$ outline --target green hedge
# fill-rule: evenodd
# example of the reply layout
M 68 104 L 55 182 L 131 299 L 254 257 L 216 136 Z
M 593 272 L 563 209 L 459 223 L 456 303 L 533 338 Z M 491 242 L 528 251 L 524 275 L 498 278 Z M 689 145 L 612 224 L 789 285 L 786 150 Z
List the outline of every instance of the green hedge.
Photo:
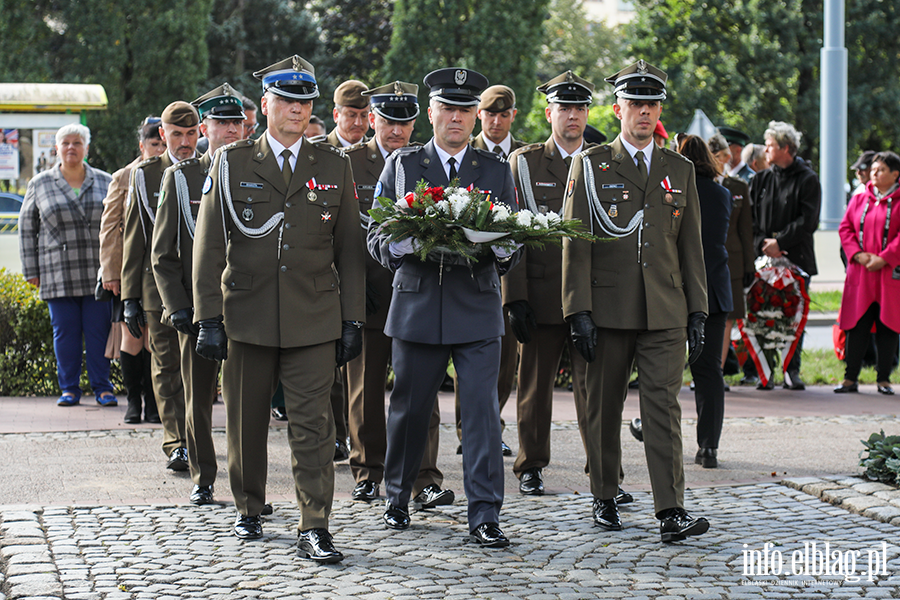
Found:
M 0 349 L 0 396 L 54 396 L 59 394 L 56 361 L 53 348 L 53 335 L 48 306 L 38 296 L 38 289 L 28 283 L 21 274 L 4 269 L 0 269 Z M 116 390 L 121 389 L 121 374 L 118 363 L 114 360 L 111 371 L 111 380 Z M 90 389 L 86 372 L 83 368 L 80 383 L 82 389 Z

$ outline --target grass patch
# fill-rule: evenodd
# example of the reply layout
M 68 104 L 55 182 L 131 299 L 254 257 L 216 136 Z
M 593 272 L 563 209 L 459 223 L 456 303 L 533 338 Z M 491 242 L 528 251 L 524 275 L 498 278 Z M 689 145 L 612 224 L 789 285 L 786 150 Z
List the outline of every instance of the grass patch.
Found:
M 840 384 L 844 379 L 845 363 L 838 360 L 832 349 L 812 349 L 803 351 L 802 357 L 801 376 L 807 385 L 825 385 L 834 386 Z M 865 367 L 860 371 L 859 384 L 876 384 L 876 378 L 875 367 Z M 739 385 L 742 374 L 725 377 L 725 381 L 731 385 Z M 776 382 L 779 386 L 784 379 L 780 367 L 776 371 Z M 690 381 L 690 371 L 685 371 L 685 381 Z
M 829 291 L 820 291 L 810 293 L 810 312 L 838 312 L 841 302 L 842 292 L 838 290 L 831 290 Z

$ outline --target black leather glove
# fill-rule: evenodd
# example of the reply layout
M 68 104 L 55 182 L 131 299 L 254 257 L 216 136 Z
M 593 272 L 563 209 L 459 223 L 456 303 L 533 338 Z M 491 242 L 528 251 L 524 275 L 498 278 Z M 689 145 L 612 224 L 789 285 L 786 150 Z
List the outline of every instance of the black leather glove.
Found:
M 337 368 L 342 366 L 360 355 L 362 351 L 362 330 L 361 326 L 358 322 L 350 321 L 342 321 L 342 334 L 336 345 L 336 358 Z
M 744 273 L 742 283 L 744 289 L 748 288 L 752 285 L 756 278 L 756 272 L 754 271 L 752 272 Z
M 368 279 L 366 282 L 366 314 L 367 316 L 375 314 L 381 306 L 379 293 Z
M 588 311 L 581 311 L 570 316 L 568 319 L 574 344 L 579 353 L 589 363 L 595 359 L 597 340 L 597 329 Z
M 146 316 L 142 307 L 141 301 L 137 299 L 127 299 L 123 301 L 123 308 L 124 320 L 129 331 L 134 338 L 140 339 L 142 336 L 142 327 L 146 327 Z
M 689 364 L 694 364 L 702 352 L 705 341 L 705 323 L 708 316 L 704 313 L 700 312 L 690 313 L 687 328 L 689 356 L 688 359 Z
M 529 303 L 525 300 L 517 300 L 511 302 L 506 305 L 509 315 L 510 326 L 513 333 L 517 340 L 521 343 L 530 343 L 532 336 L 529 327 L 536 329 L 537 326 L 535 314 Z
M 199 336 L 199 326 L 193 322 L 193 312 L 192 308 L 185 308 L 174 312 L 170 316 L 171 323 L 177 331 L 184 334 L 195 336 Z
M 223 318 L 220 314 L 220 316 L 210 319 L 199 320 L 199 329 L 198 340 L 196 346 L 196 351 L 200 356 L 209 360 L 225 360 L 227 357 L 227 338 L 223 322 Z

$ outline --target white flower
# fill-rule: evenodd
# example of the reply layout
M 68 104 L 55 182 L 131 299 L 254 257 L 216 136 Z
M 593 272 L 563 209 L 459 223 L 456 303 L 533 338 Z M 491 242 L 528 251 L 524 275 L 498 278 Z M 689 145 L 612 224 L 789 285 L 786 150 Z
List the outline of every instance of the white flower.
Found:
M 510 216 L 510 212 L 509 207 L 502 203 L 498 203 L 493 205 L 492 211 L 493 221 L 496 222 L 500 221 L 504 221 Z
M 548 229 L 549 225 L 549 220 L 547 215 L 538 213 L 534 215 L 533 222 L 533 226 L 536 228 Z
M 425 211 L 426 216 L 430 216 L 433 217 L 438 215 L 437 211 L 434 206 L 428 206 Z
M 450 204 L 447 200 L 443 200 L 435 204 L 435 206 L 439 213 L 443 215 L 452 216 Z
M 560 215 L 553 211 L 549 211 L 546 216 L 550 225 L 555 226 L 561 223 L 562 219 L 561 219 Z
M 516 214 L 516 222 L 519 226 L 524 227 L 530 227 L 534 216 L 529 210 L 525 209 L 520 211 Z
M 452 212 L 452 216 L 455 218 L 459 218 L 469 205 L 470 199 L 467 193 L 457 188 L 453 188 L 455 191 L 447 196 Z

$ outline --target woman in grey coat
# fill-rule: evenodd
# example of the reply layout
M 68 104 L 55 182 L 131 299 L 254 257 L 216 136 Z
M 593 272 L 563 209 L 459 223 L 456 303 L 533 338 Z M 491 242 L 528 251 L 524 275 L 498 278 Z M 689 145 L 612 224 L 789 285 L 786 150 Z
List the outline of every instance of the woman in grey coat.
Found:
M 48 303 L 53 329 L 59 383 L 62 393 L 57 404 L 62 407 L 79 404 L 81 393 L 79 384 L 84 346 L 90 384 L 98 403 L 103 406 L 118 405 L 109 380 L 110 362 L 104 355 L 111 322 L 111 302 L 97 302 L 94 297 L 99 265 L 99 231 L 104 199 L 111 179 L 109 173 L 90 167 L 85 161 L 90 141 L 90 130 L 83 125 L 71 124 L 59 129 L 56 135 L 56 147 L 60 162 L 54 167 L 37 175 L 29 184 L 20 213 L 19 226 L 20 254 L 25 278 L 40 289 L 40 298 Z

